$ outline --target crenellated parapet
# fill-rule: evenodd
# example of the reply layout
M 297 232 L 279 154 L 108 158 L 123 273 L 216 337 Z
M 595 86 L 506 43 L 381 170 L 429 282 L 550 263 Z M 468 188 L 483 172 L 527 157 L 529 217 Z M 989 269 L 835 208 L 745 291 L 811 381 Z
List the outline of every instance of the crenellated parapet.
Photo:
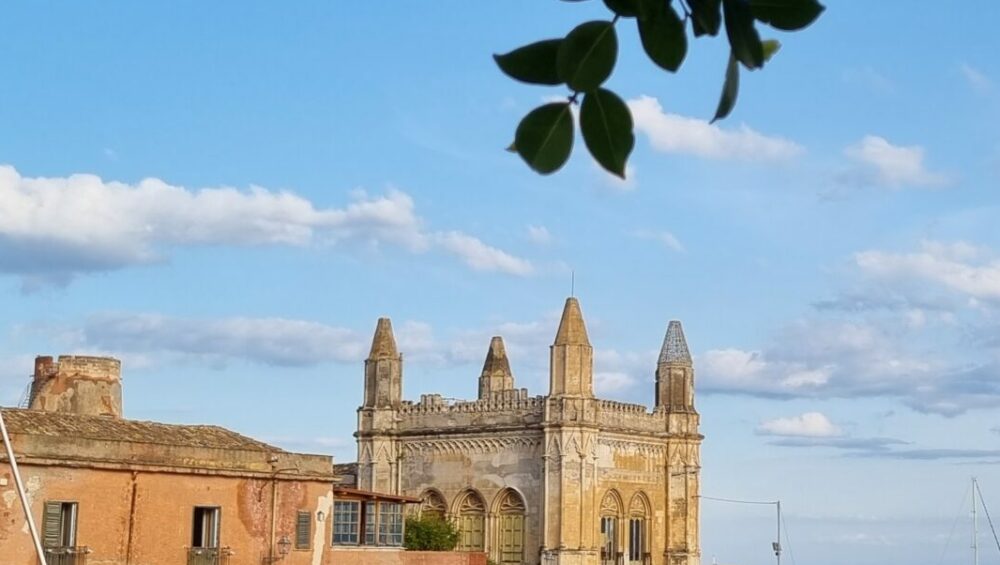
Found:
M 602 400 L 598 403 L 600 412 L 599 419 L 602 428 L 617 430 L 640 431 L 655 434 L 661 434 L 667 432 L 667 413 L 658 410 L 650 411 L 643 405 Z
M 529 397 L 525 388 L 493 392 L 484 399 L 470 401 L 445 399 L 439 395 L 433 394 L 422 395 L 419 403 L 403 402 L 396 414 L 396 430 L 401 433 L 410 432 L 421 432 L 440 429 L 461 429 L 471 431 L 494 428 L 521 427 L 541 422 L 544 410 L 545 398 L 540 396 Z

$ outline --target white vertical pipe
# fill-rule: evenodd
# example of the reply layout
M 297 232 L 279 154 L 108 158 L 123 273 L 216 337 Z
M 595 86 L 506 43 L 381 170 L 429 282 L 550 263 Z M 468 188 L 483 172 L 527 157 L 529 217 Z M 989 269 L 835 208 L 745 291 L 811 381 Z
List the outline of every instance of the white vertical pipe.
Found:
M 3 440 L 9 462 L 15 482 L 16 487 L 35 547 L 38 560 L 41 565 L 47 565 L 42 546 L 41 541 L 34 523 L 29 502 L 27 498 L 14 454 L 12 446 L 3 417 L 3 411 L 0 409 L 0 434 Z

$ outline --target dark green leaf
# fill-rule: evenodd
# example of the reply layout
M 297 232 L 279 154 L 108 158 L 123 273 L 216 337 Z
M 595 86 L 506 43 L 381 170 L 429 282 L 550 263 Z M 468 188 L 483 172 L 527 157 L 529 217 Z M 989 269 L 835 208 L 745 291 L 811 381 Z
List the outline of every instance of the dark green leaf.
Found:
M 558 85 L 563 83 L 558 74 L 556 61 L 561 38 L 536 42 L 522 47 L 503 55 L 494 55 L 494 59 L 503 72 L 514 79 L 533 84 Z
M 613 12 L 622 17 L 636 17 L 639 13 L 638 4 L 640 0 L 604 0 L 605 5 Z
M 764 62 L 763 49 L 759 35 L 754 26 L 754 20 L 747 0 L 723 0 L 725 26 L 732 52 L 738 61 L 751 70 L 762 67 Z
M 684 24 L 673 8 L 669 6 L 662 0 L 646 3 L 645 17 L 637 20 L 639 33 L 644 50 L 652 61 L 662 68 L 672 72 L 677 71 L 685 58 L 687 47 L 687 42 Z
M 591 154 L 604 169 L 624 179 L 627 160 L 634 146 L 635 141 L 632 116 L 625 102 L 613 92 L 600 88 L 586 94 L 580 108 L 580 126 L 584 141 Z
M 773 39 L 770 39 L 762 41 L 762 45 L 764 56 L 765 62 L 770 61 L 774 54 L 778 52 L 781 47 L 781 43 L 777 40 Z
M 567 160 L 571 152 L 573 141 L 573 122 L 569 102 L 546 104 L 535 109 L 524 117 L 516 130 L 514 146 L 517 152 L 532 169 L 542 174 L 549 174 L 559 169 Z
M 724 118 L 729 115 L 733 108 L 737 99 L 739 84 L 739 67 L 735 55 L 731 53 L 729 59 L 725 75 L 725 80 L 717 109 L 711 123 Z
M 789 31 L 794 31 L 802 29 L 814 22 L 826 8 L 816 0 L 750 0 L 750 5 L 753 17 L 778 29 Z
M 516 142 L 512 141 L 504 150 L 513 153 L 517 153 Z
M 568 34 L 559 47 L 557 61 L 559 78 L 575 91 L 588 91 L 599 87 L 610 75 L 616 62 L 618 50 L 617 36 L 613 24 L 608 21 L 591 21 L 579 25 Z
M 718 34 L 722 22 L 721 8 L 722 0 L 686 0 L 691 10 L 692 22 L 693 31 L 696 37 L 707 34 L 713 36 Z

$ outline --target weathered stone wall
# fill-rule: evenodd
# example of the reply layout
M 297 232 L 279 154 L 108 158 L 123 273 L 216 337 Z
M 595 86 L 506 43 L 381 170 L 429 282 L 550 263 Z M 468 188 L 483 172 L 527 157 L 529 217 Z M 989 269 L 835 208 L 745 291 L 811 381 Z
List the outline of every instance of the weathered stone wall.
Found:
M 467 552 L 439 552 L 405 551 L 386 549 L 358 549 L 336 548 L 333 552 L 334 562 L 356 565 L 487 565 L 487 557 L 485 553 Z
M 464 433 L 474 432 L 476 428 L 495 431 L 499 427 L 510 427 L 522 429 L 528 426 L 540 424 L 544 415 L 545 397 L 529 397 L 520 391 L 504 391 L 504 393 L 495 393 L 483 400 L 469 401 L 446 402 L 438 395 L 422 395 L 420 403 L 404 403 L 397 413 L 398 421 L 396 429 L 401 433 L 412 432 L 427 433 L 435 429 L 448 430 L 462 429 Z
M 122 418 L 121 364 L 119 360 L 106 357 L 72 356 L 60 356 L 56 362 L 50 357 L 36 357 L 30 400 L 30 409 Z
M 480 433 L 449 434 L 445 436 L 408 437 L 400 440 L 401 451 L 400 468 L 400 493 L 420 498 L 432 491 L 443 497 L 450 517 L 457 516 L 462 498 L 471 491 L 481 498 L 487 508 L 485 529 L 488 537 L 494 529 L 492 522 L 497 519 L 500 501 L 509 489 L 517 493 L 525 505 L 525 563 L 538 563 L 538 550 L 540 546 L 541 518 L 544 509 L 542 443 L 542 431 L 525 430 L 518 434 L 496 434 Z

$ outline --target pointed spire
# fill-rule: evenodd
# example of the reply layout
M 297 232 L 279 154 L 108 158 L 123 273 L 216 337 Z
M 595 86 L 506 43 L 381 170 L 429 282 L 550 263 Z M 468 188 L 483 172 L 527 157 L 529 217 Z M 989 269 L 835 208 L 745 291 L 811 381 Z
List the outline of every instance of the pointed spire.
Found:
M 669 322 L 659 357 L 659 363 L 680 363 L 691 364 L 692 361 L 680 321 L 674 320 Z
M 379 318 L 373 339 L 371 348 L 368 359 L 383 358 L 389 357 L 393 358 L 398 356 L 398 353 L 392 329 L 390 318 Z
M 578 300 L 574 297 L 570 297 L 566 301 L 554 343 L 554 345 L 590 345 L 580 306 Z
M 512 375 L 502 337 L 498 336 L 493 336 L 490 345 L 485 361 L 482 372 L 483 376 L 493 376 L 500 372 L 503 376 L 512 378 Z

